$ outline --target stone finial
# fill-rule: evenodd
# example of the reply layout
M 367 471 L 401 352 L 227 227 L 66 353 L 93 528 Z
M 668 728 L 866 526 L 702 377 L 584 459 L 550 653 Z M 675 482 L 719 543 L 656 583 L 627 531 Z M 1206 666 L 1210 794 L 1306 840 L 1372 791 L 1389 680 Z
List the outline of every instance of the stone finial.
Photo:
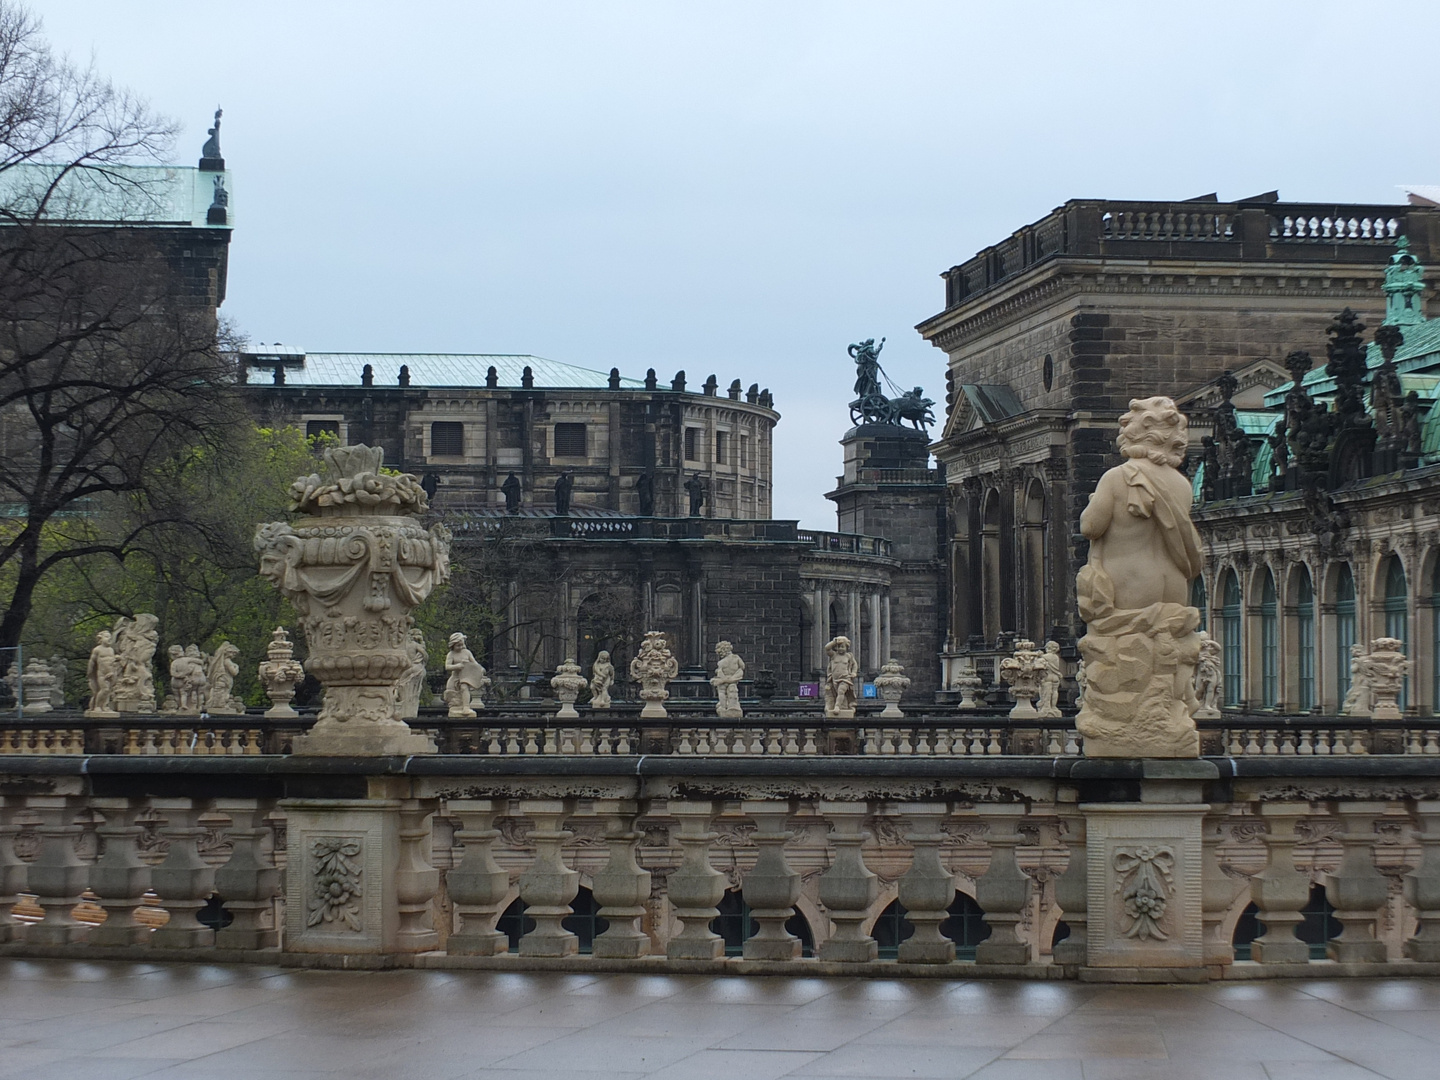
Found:
M 1382 637 L 1372 640 L 1370 652 L 1362 659 L 1361 672 L 1370 694 L 1370 718 L 1377 720 L 1398 720 L 1403 717 L 1397 700 L 1412 665 L 1403 652 L 1403 642 L 1396 638 Z
M 399 386 L 403 388 L 411 386 L 411 374 L 408 364 L 402 364 L 399 370 L 397 382 Z
M 638 653 L 630 662 L 630 677 L 641 684 L 640 696 L 646 703 L 641 713 L 642 718 L 664 718 L 669 715 L 663 704 L 670 697 L 665 684 L 678 675 L 678 663 L 669 649 L 666 636 L 662 631 L 646 631 Z
M 899 703 L 905 691 L 911 683 L 911 679 L 904 674 L 904 668 L 892 657 L 882 667 L 874 682 L 881 699 L 887 703 L 880 714 L 881 718 L 903 718 L 904 714 L 899 707 Z
M 740 719 L 743 715 L 737 687 L 745 674 L 745 663 L 734 651 L 730 641 L 720 641 L 715 648 L 717 659 L 715 674 L 709 681 L 715 689 L 717 697 L 716 716 L 727 719 Z
M 1396 251 L 1386 269 L 1382 288 L 1386 296 L 1386 324 L 1396 326 L 1410 325 L 1424 321 L 1424 267 L 1410 254 L 1408 237 L 1402 236 L 1396 240 Z
M 449 675 L 443 697 L 449 706 L 448 716 L 452 718 L 474 718 L 477 714 L 475 710 L 485 708 L 480 696 L 491 683 L 485 669 L 468 649 L 466 635 L 457 632 L 451 634 L 448 640 L 449 650 L 444 664 Z
M 286 630 L 278 626 L 272 633 L 272 639 L 267 648 L 267 658 L 258 665 L 257 674 L 272 703 L 264 715 L 271 718 L 294 718 L 299 715 L 290 704 L 294 697 L 296 687 L 304 676 L 303 666 L 293 658 L 293 645 Z
M 556 673 L 550 680 L 551 686 L 560 705 L 556 715 L 560 719 L 572 719 L 580 717 L 574 706 L 580 692 L 586 688 L 587 682 L 579 665 L 572 658 L 568 658 L 556 668 Z
M 741 382 L 738 378 L 733 380 L 727 390 L 727 395 L 730 400 L 740 400 L 743 391 Z
M 24 671 L 20 678 L 25 711 L 32 714 L 43 714 L 52 711 L 51 693 L 54 681 L 47 662 L 39 658 L 31 658 L 26 662 Z
M 676 373 L 671 382 L 671 391 L 684 392 L 686 388 L 686 372 L 682 369 Z
M 526 365 L 522 371 L 521 385 L 522 389 L 534 389 L 534 374 L 531 366 Z
M 219 137 L 223 110 L 218 106 L 214 114 L 213 125 L 207 131 L 208 138 L 203 145 L 198 168 L 203 171 L 222 171 L 226 168 L 220 145 Z
M 617 367 L 613 367 L 610 370 L 607 384 L 609 389 L 618 391 L 621 387 L 621 376 Z
M 361 381 L 361 385 L 365 387 L 371 387 L 374 383 L 374 372 L 372 364 L 368 363 L 362 366 Z
M 982 679 L 974 667 L 972 662 L 967 660 L 957 673 L 954 679 L 954 684 L 961 694 L 961 700 L 956 708 L 970 710 L 977 708 L 975 696 L 982 684 Z
M 854 717 L 858 698 L 859 664 L 852 651 L 850 639 L 842 635 L 832 639 L 823 649 L 828 659 L 823 688 L 825 717 L 849 719 Z
M 718 387 L 718 381 L 716 376 L 713 372 L 706 379 L 702 385 L 702 391 L 704 395 L 713 397 L 717 395 Z
M 485 384 L 486 388 L 491 389 L 498 388 L 498 370 L 494 365 L 490 365 L 487 369 Z
M 611 705 L 610 691 L 615 681 L 615 671 L 609 651 L 601 650 L 592 665 L 590 685 L 591 697 L 590 705 L 592 709 L 609 709 Z

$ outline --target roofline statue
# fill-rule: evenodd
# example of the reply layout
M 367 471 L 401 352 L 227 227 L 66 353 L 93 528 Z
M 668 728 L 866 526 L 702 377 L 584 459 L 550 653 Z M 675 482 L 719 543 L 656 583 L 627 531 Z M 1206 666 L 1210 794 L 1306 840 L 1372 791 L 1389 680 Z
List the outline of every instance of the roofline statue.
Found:
M 925 396 L 921 387 L 901 393 L 894 399 L 888 398 L 881 388 L 881 378 L 885 377 L 877 359 L 886 339 L 882 337 L 878 346 L 872 338 L 850 345 L 847 352 L 856 363 L 855 398 L 849 405 L 852 424 L 878 424 L 901 427 L 908 420 L 914 429 L 923 433 L 936 421 L 931 407 L 936 403 Z

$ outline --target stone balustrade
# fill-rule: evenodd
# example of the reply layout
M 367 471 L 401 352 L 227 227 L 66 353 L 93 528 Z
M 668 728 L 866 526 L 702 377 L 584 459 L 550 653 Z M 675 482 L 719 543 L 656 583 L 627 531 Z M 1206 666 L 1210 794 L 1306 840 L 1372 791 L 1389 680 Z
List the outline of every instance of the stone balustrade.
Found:
M 1326 946 L 1339 974 L 1439 973 L 1440 803 L 1425 755 L 1269 755 L 1162 763 L 1003 755 L 781 755 L 550 757 L 527 767 L 503 756 L 436 756 L 366 760 L 260 756 L 4 758 L 0 771 L 0 953 L 56 956 L 221 957 L 343 965 L 635 965 L 646 970 L 725 964 L 779 971 L 976 971 L 1055 978 L 1196 979 L 1295 974 L 1315 952 L 1295 931 L 1312 920 L 1317 885 L 1340 932 Z M 1265 929 L 1235 957 L 1236 927 L 1252 912 Z

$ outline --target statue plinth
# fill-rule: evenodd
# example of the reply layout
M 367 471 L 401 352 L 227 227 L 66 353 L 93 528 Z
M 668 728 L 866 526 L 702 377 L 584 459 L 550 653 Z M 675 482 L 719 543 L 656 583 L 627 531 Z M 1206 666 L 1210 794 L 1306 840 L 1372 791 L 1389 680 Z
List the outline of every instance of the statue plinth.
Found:
M 423 512 L 426 499 L 414 477 L 381 474 L 382 450 L 363 447 L 342 447 L 326 451 L 327 476 L 303 478 L 292 487 L 295 508 L 310 512 L 295 525 L 273 522 L 259 527 L 254 543 L 261 556 L 261 573 L 279 588 L 299 613 L 310 652 L 304 667 L 326 687 L 324 704 L 312 730 L 294 740 L 295 754 L 350 756 L 432 753 L 435 743 L 395 717 L 396 686 L 412 665 L 407 647 L 413 622 L 409 614 L 448 574 L 449 531 L 439 524 L 427 530 L 408 512 Z

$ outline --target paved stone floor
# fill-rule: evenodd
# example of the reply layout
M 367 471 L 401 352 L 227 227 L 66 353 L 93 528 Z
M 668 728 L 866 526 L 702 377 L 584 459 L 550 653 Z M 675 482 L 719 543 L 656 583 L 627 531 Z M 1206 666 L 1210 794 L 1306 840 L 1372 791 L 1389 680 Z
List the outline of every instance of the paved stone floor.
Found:
M 8 1080 L 126 1080 L 140 1076 L 184 1080 L 369 1080 L 622 1080 L 748 1080 L 905 1077 L 1010 1080 L 1355 1080 L 1364 1077 L 1429 1080 L 1440 1077 L 1440 980 L 1314 980 L 1182 987 L 1125 988 L 1057 983 L 404 972 L 316 972 L 258 967 L 28 961 L 0 960 L 0 1076 Z

